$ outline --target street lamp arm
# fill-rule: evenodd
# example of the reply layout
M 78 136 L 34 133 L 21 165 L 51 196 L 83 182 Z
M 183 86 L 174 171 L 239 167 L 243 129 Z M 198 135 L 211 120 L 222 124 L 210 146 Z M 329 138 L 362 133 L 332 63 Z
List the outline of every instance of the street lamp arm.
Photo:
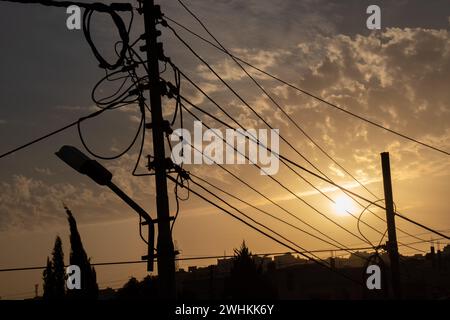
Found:
M 148 241 L 147 245 L 148 249 L 147 256 L 141 257 L 147 260 L 147 271 L 153 271 L 153 264 L 155 255 L 154 254 L 154 237 L 155 233 L 154 222 L 150 216 L 146 211 L 127 195 L 116 185 L 110 180 L 106 185 L 108 187 L 118 196 L 133 209 L 143 218 L 146 223 L 148 227 Z
M 108 187 L 118 196 L 133 209 L 146 221 L 149 225 L 152 224 L 152 219 L 148 213 L 140 206 L 126 194 L 116 185 L 111 181 L 110 181 L 105 185 Z

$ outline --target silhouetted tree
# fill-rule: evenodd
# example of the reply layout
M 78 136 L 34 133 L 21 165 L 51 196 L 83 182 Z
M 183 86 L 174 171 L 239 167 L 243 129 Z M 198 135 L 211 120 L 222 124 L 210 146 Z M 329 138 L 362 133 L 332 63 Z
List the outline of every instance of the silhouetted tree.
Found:
M 233 266 L 230 272 L 230 276 L 226 279 L 225 288 L 225 296 L 234 299 L 259 299 L 274 298 L 276 297 L 276 293 L 273 287 L 264 274 L 261 265 L 258 266 L 252 256 L 252 254 L 244 241 L 239 249 L 235 249 L 235 257 L 233 262 Z
M 140 286 L 139 282 L 135 277 L 131 277 L 124 285 L 123 287 L 118 290 L 118 298 L 123 299 L 135 299 L 139 297 L 140 291 Z
M 53 253 L 52 252 L 53 258 L 53 270 L 55 282 L 55 297 L 59 299 L 64 298 L 65 292 L 65 275 L 64 256 L 61 238 L 57 235 L 55 242 Z
M 71 245 L 70 264 L 79 266 L 81 274 L 81 289 L 76 289 L 68 291 L 68 296 L 72 298 L 93 299 L 98 299 L 98 285 L 96 279 L 96 275 L 95 268 L 91 267 L 90 261 L 84 249 L 79 232 L 78 231 L 76 221 L 71 211 L 65 206 L 65 209 L 68 216 L 68 220 L 70 228 L 70 241 Z
M 133 277 L 129 279 L 129 280 L 123 287 L 118 290 L 117 297 L 120 299 L 158 299 L 158 284 L 157 278 L 152 276 L 148 275 L 142 281 L 138 281 L 137 279 Z
M 44 285 L 44 299 L 63 299 L 65 295 L 65 276 L 64 257 L 61 238 L 57 236 L 55 241 L 54 248 L 52 254 L 52 261 L 47 257 L 47 264 L 46 268 L 43 273 Z
M 143 297 L 147 299 L 157 299 L 158 297 L 158 278 L 153 276 L 148 275 L 140 282 L 141 292 Z
M 48 256 L 47 259 L 47 263 L 46 268 L 43 273 L 43 278 L 44 282 L 43 287 L 44 292 L 43 293 L 43 298 L 46 299 L 53 299 L 54 295 L 55 287 L 54 283 L 53 266 L 51 261 Z

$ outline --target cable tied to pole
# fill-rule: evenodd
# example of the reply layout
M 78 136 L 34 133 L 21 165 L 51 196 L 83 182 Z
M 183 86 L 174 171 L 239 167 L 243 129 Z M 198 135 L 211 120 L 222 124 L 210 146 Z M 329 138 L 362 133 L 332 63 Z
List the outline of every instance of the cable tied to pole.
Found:
M 120 15 L 109 6 L 102 4 L 97 4 L 101 10 L 93 8 L 86 8 L 83 17 L 83 32 L 88 43 L 92 50 L 94 55 L 99 63 L 99 67 L 105 69 L 114 70 L 121 66 L 122 66 L 129 44 L 129 36 L 128 31 Z M 99 52 L 97 48 L 93 42 L 91 35 L 90 25 L 92 16 L 95 11 L 98 11 L 108 13 L 111 17 L 118 30 L 122 45 L 118 59 L 113 63 L 108 62 Z
M 384 199 L 379 199 L 370 203 L 365 207 L 364 208 L 359 215 L 357 221 L 357 228 L 359 233 L 366 241 L 370 246 L 372 246 L 376 253 L 380 249 L 385 249 L 385 246 L 381 244 L 386 234 L 387 230 L 387 228 L 385 231 L 377 246 L 374 245 L 362 232 L 360 228 L 360 224 L 362 216 L 369 208 L 371 206 L 379 202 L 384 201 Z

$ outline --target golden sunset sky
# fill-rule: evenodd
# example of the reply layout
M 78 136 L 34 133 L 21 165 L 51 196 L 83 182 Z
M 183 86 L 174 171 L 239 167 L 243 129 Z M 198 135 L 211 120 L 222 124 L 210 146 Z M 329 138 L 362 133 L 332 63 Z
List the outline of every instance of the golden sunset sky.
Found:
M 306 0 L 223 0 L 217 1 L 193 0 L 186 2 L 231 52 L 262 69 L 359 115 L 446 151 L 450 151 L 450 8 L 447 1 L 377 1 L 382 11 L 381 30 L 371 31 L 366 28 L 368 1 Z M 383 198 L 380 152 L 390 152 L 394 199 L 397 210 L 406 216 L 448 234 L 450 227 L 449 211 L 450 163 L 448 156 L 389 133 L 328 106 L 253 70 L 247 69 L 277 101 L 305 132 L 377 197 L 369 194 L 307 139 L 252 82 L 230 58 L 178 28 L 180 34 L 247 101 L 303 155 L 339 184 L 373 201 Z M 61 235 L 67 263 L 70 251 L 67 222 L 62 202 L 72 210 L 77 220 L 85 248 L 92 262 L 139 260 L 147 248 L 138 235 L 138 216 L 106 188 L 101 187 L 67 167 L 53 154 L 63 145 L 74 145 L 82 150 L 76 127 L 0 160 L 0 268 L 43 266 L 51 252 L 56 235 Z M 67 15 L 63 9 L 0 3 L 0 39 L 3 44 L 0 53 L 0 154 L 96 110 L 90 95 L 94 84 L 104 75 L 80 31 L 69 31 L 65 25 Z M 230 254 L 244 239 L 254 253 L 284 252 L 289 250 L 264 237 L 192 195 L 187 201 L 182 201 L 173 236 L 182 257 Z M 160 27 L 166 55 L 247 128 L 268 128 L 172 35 L 169 30 Z M 328 235 L 349 247 L 368 246 L 364 242 L 334 225 L 250 165 L 226 165 L 230 170 L 279 204 Z M 310 182 L 339 204 L 333 204 L 280 163 L 280 170 L 274 177 L 307 202 L 344 227 L 358 234 L 356 221 L 346 210 L 358 216 L 362 207 L 325 182 L 298 170 Z M 114 155 L 129 144 L 139 125 L 139 108 L 129 107 L 109 112 L 83 123 L 83 132 L 89 145 L 99 154 Z M 137 144 L 119 160 L 99 161 L 113 173 L 115 183 L 155 217 L 154 177 L 133 177 L 131 173 L 137 158 Z M 246 201 L 310 232 L 318 234 L 250 190 L 215 165 L 186 165 L 188 170 Z M 34 296 L 34 284 L 39 284 L 42 295 L 42 271 L 0 272 L 0 297 L 5 298 L 25 298 Z M 258 220 L 268 225 L 308 250 L 333 249 L 330 245 L 265 216 L 223 194 L 218 194 Z M 147 274 L 145 264 L 96 267 L 99 287 L 120 287 L 131 275 L 141 278 Z M 113 25 L 105 15 L 94 18 L 96 41 L 111 57 L 117 36 Z M 208 36 L 175 0 L 161 2 L 162 12 L 206 37 Z M 187 83 L 183 81 L 182 94 L 215 116 L 228 121 L 221 111 Z M 427 240 L 439 238 L 397 218 L 397 228 Z M 285 143 L 281 143 L 280 153 L 311 170 L 311 166 Z M 361 219 L 382 233 L 386 227 L 385 223 L 366 211 Z M 401 254 L 410 255 L 429 249 L 430 242 L 412 245 L 417 251 L 400 245 Z M 143 32 L 142 17 L 135 16 L 132 40 Z M 379 234 L 362 225 L 361 230 L 374 244 L 380 241 Z M 174 101 L 165 99 L 163 111 L 168 120 L 172 118 Z M 179 262 L 180 267 L 217 263 L 213 260 Z M 405 244 L 418 241 L 398 230 L 399 241 Z M 196 112 L 211 127 L 225 130 L 222 125 Z M 169 182 L 171 214 L 175 213 L 173 184 Z M 146 155 L 152 152 L 150 133 L 143 148 Z M 193 118 L 184 113 L 185 126 L 191 129 Z M 172 81 L 172 70 L 168 69 L 161 76 Z M 384 211 L 371 207 L 380 216 L 385 217 Z M 145 157 L 138 170 L 145 172 Z

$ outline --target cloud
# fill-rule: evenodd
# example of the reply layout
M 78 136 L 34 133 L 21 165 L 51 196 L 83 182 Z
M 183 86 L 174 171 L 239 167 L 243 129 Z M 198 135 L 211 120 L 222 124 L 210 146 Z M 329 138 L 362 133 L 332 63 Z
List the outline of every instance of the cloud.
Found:
M 445 149 L 450 149 L 448 126 L 450 119 L 450 92 L 446 89 L 450 79 L 450 44 L 448 30 L 416 28 L 386 28 L 382 32 L 365 35 L 350 35 L 324 33 L 316 35 L 314 41 L 303 42 L 280 49 L 236 48 L 232 50 L 236 55 L 295 84 L 302 88 L 355 113 L 395 130 Z M 379 175 L 379 152 L 389 150 L 398 154 L 402 166 L 406 167 L 417 161 L 422 168 L 414 174 L 425 171 L 431 174 L 440 174 L 431 163 L 439 162 L 439 156 L 422 147 L 360 121 L 289 88 L 269 78 L 261 76 L 257 79 L 262 85 L 288 113 L 301 128 L 323 148 L 346 167 L 365 175 Z M 233 87 L 273 126 L 311 158 L 324 162 L 324 156 L 306 138 L 242 72 L 228 57 L 224 57 L 213 64 Z M 258 128 L 265 126 L 241 101 L 223 89 L 216 92 L 222 106 L 247 127 Z M 202 77 L 217 83 L 205 67 L 196 67 Z M 203 105 L 208 110 L 222 118 L 226 118 L 216 107 Z M 326 166 L 333 172 L 333 167 L 328 159 Z M 202 104 L 206 102 L 201 96 L 197 102 Z M 284 145 L 282 152 L 292 152 Z M 404 177 L 411 177 L 411 173 L 404 172 Z
M 286 65 L 294 56 L 303 58 L 304 54 L 314 57 L 299 76 L 298 86 L 365 117 L 382 124 L 387 127 L 445 149 L 450 149 L 448 126 L 450 118 L 450 93 L 446 88 L 450 80 L 450 43 L 448 31 L 417 28 L 389 28 L 379 34 L 349 36 L 345 35 L 323 36 L 319 35 L 314 42 L 300 44 L 288 52 L 280 53 L 272 63 L 276 65 Z M 424 160 L 422 165 L 430 168 L 431 172 L 437 173 L 430 164 L 430 157 L 434 160 L 437 155 L 429 153 L 427 149 L 387 133 L 316 102 L 312 99 L 289 90 L 281 90 L 276 86 L 274 91 L 280 104 L 289 106 L 294 116 L 310 135 L 330 152 L 342 157 L 350 165 L 366 163 L 370 167 L 377 168 L 378 157 L 368 156 L 368 152 L 377 155 L 380 151 L 392 150 L 401 155 L 405 165 L 409 162 Z M 355 164 L 349 160 L 348 152 L 351 148 Z M 274 117 L 270 113 L 266 113 L 266 118 Z M 291 126 L 285 130 L 291 131 L 295 129 Z M 270 83 L 273 88 L 276 82 Z
M 35 171 L 40 174 L 43 175 L 50 176 L 55 174 L 48 168 L 34 168 Z
M 89 211 L 93 212 L 95 208 L 95 214 L 105 215 L 104 206 L 111 201 L 114 202 L 111 196 L 103 192 L 98 193 L 81 186 L 75 186 L 69 183 L 60 183 L 52 184 L 40 179 L 28 177 L 21 175 L 14 175 L 11 182 L 2 182 L 0 186 L 1 191 L 0 198 L 0 230 L 15 229 L 27 229 L 44 228 L 49 225 L 60 223 L 65 219 L 64 213 L 62 209 L 62 202 L 66 202 L 72 207 L 80 211 L 81 219 L 85 219 Z
M 350 35 L 323 33 L 315 36 L 314 41 L 291 44 L 280 49 L 259 47 L 247 48 L 234 47 L 233 52 L 252 63 L 348 109 L 389 127 L 448 150 L 450 146 L 449 109 L 450 93 L 447 88 L 450 78 L 450 48 L 448 31 L 417 28 L 389 28 L 377 34 L 361 35 Z M 270 92 L 294 120 L 331 155 L 363 181 L 375 181 L 379 174 L 379 152 L 389 150 L 397 167 L 395 177 L 405 179 L 422 175 L 441 175 L 449 171 L 449 164 L 428 150 L 389 134 L 326 106 L 321 103 L 253 71 L 264 88 Z M 0 226 L 30 226 L 32 221 L 55 223 L 64 218 L 61 208 L 61 201 L 66 201 L 80 216 L 80 220 L 107 219 L 122 216 L 121 203 L 110 192 L 80 184 L 58 183 L 47 181 L 45 175 L 50 172 L 43 168 L 36 168 L 40 178 L 17 175 L 0 185 Z M 339 179 L 345 179 L 343 171 L 323 156 L 254 85 L 230 59 L 223 57 L 212 65 L 277 129 L 321 168 L 325 168 Z M 224 88 L 204 67 L 194 66 L 201 87 L 210 94 L 247 128 L 263 128 L 264 126 L 245 105 Z M 130 172 L 136 160 L 136 154 L 130 153 L 115 162 L 108 163 L 117 184 L 138 202 L 147 203 L 146 199 L 153 197 L 153 180 L 131 177 Z M 189 100 L 223 119 L 227 117 L 190 86 L 183 82 L 183 93 Z M 201 173 L 203 169 L 220 182 L 237 188 L 230 177 L 216 167 L 203 168 L 192 166 L 191 170 Z M 246 166 L 235 168 L 238 175 L 244 178 L 252 177 L 254 185 L 273 192 L 271 184 L 265 183 Z M 126 117 L 136 117 L 137 108 L 129 108 Z M 59 106 L 60 110 L 81 110 L 81 107 Z M 299 192 L 308 196 L 306 188 L 299 185 Z M 283 144 L 281 152 L 289 155 L 289 149 Z M 222 127 L 205 117 L 207 123 Z M 151 150 L 147 141 L 145 150 Z M 145 157 L 140 169 L 144 170 Z
M 245 77 L 245 73 L 233 62 L 228 60 L 223 60 L 217 64 L 213 64 L 212 67 L 223 79 L 227 81 L 231 80 L 234 81 L 239 80 Z M 210 71 L 208 67 L 202 64 L 197 67 L 197 72 L 204 80 L 211 81 L 218 81 L 218 78 Z

